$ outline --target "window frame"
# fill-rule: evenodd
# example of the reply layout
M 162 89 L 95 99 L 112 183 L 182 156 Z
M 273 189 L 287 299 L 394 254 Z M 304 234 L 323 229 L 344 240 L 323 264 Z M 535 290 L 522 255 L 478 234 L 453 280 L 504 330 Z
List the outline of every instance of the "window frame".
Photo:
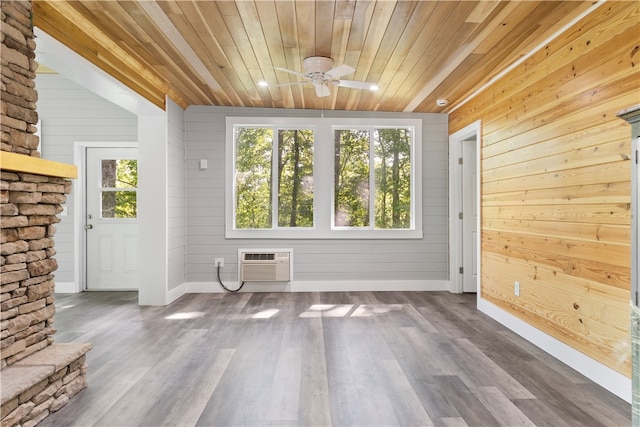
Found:
M 241 117 L 227 116 L 226 121 L 225 168 L 225 238 L 232 239 L 244 238 L 249 239 L 419 239 L 423 238 L 422 221 L 422 119 L 390 118 L 274 117 Z M 291 129 L 311 129 L 314 133 L 313 176 L 314 208 L 314 227 L 279 227 L 267 229 L 235 229 L 235 148 L 235 130 L 236 126 L 271 127 Z M 355 129 L 412 128 L 411 161 L 411 227 L 406 229 L 375 229 L 375 223 L 370 227 L 354 227 L 334 226 L 334 165 L 335 157 L 334 134 L 336 129 Z M 278 211 L 271 211 L 277 217 Z M 274 168 L 272 158 L 272 174 Z

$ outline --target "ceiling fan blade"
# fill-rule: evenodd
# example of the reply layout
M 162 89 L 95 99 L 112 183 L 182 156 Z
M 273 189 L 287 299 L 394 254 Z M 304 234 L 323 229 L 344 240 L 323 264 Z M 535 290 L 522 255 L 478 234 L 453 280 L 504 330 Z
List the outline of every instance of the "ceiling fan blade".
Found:
M 278 67 L 274 67 L 274 69 L 286 72 L 292 74 L 300 76 L 305 77 L 305 75 L 296 71 L 284 68 Z
M 326 85 L 322 85 L 318 84 L 319 85 L 315 85 L 315 87 L 316 95 L 319 97 L 326 97 L 330 95 L 330 91 L 328 87 Z
M 372 90 L 376 90 L 374 89 L 378 87 L 375 84 L 367 82 L 360 81 L 346 80 L 340 80 L 338 84 L 338 86 L 357 89 Z
M 354 68 L 348 65 L 344 64 L 342 64 L 326 72 L 325 74 L 330 76 L 332 78 L 336 79 L 341 77 L 342 76 L 355 72 Z

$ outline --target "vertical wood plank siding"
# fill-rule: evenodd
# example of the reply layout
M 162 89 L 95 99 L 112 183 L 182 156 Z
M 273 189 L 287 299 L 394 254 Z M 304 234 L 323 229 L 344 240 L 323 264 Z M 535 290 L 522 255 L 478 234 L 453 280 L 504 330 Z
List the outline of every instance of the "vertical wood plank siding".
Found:
M 619 372 L 630 376 L 629 325 L 630 272 L 630 200 L 630 125 L 616 117 L 617 112 L 640 102 L 640 18 L 638 2 L 607 2 L 479 95 L 450 115 L 449 132 L 453 133 L 477 120 L 482 120 L 481 164 L 482 264 L 482 297 L 532 325 Z M 520 297 L 514 295 L 514 281 L 520 281 Z

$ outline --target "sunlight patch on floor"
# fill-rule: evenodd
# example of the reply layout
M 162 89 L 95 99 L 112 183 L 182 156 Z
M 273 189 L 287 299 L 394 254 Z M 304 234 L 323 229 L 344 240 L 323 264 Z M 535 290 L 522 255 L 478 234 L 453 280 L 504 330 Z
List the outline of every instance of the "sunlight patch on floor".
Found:
M 329 317 L 345 317 L 352 309 L 354 305 L 352 304 L 314 304 L 309 307 L 305 312 L 301 313 L 299 317 L 306 318 Z
M 204 312 L 183 312 L 179 313 L 176 313 L 165 317 L 166 320 L 182 320 L 199 318 L 204 316 Z
M 252 316 L 252 318 L 257 319 L 266 319 L 271 318 L 278 314 L 280 310 L 278 309 L 268 309 L 257 313 Z

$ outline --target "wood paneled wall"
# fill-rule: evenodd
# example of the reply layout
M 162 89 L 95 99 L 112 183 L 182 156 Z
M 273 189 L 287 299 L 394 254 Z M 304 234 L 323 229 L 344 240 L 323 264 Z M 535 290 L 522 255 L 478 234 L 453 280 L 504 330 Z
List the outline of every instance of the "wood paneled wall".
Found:
M 450 134 L 477 120 L 482 120 L 481 163 L 482 297 L 530 324 L 617 371 L 630 377 L 629 323 L 630 277 L 630 205 L 631 153 L 629 124 L 615 117 L 617 112 L 640 102 L 640 14 L 638 2 L 607 2 L 479 95 L 450 115 Z M 514 295 L 514 281 L 520 281 L 520 297 Z

